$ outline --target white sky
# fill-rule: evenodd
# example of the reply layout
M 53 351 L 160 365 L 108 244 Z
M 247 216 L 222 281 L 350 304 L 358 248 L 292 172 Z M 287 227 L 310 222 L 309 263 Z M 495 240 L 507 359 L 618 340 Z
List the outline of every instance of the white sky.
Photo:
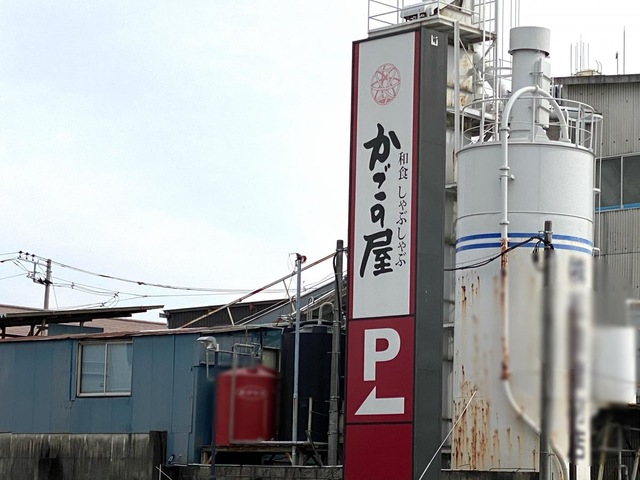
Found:
M 351 41 L 367 37 L 367 0 L 330 0 L 325 2 L 220 0 L 174 2 L 160 1 L 57 1 L 5 0 L 0 15 L 0 216 L 0 261 L 21 250 L 95 272 L 149 282 L 226 289 L 255 289 L 292 271 L 291 252 L 303 253 L 312 261 L 334 251 L 336 238 L 347 238 Z M 615 52 L 619 50 L 622 74 L 622 28 L 626 24 L 626 73 L 640 73 L 639 36 L 632 26 L 640 20 L 640 1 L 619 2 L 522 0 L 521 24 L 551 27 L 553 75 L 569 75 L 569 43 L 589 42 L 592 64 L 600 60 L 605 74 L 616 74 Z M 84 275 L 54 265 L 54 289 L 49 306 L 59 308 L 109 301 L 110 297 L 76 292 L 59 284 L 74 282 L 121 292 L 119 306 L 159 303 L 171 308 L 222 303 L 237 296 L 176 297 L 128 300 L 125 293 L 160 294 L 164 292 Z M 16 263 L 0 263 L 0 303 L 41 307 L 45 288 L 30 281 Z M 308 287 L 331 273 L 328 262 L 320 271 L 303 276 Z M 155 312 L 144 318 L 158 319 Z

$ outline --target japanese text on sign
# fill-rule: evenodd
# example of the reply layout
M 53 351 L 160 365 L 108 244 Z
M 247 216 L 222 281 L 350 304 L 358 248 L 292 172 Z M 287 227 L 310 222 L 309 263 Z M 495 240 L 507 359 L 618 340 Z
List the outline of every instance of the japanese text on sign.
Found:
M 401 145 L 395 132 L 390 130 L 386 136 L 384 127 L 377 123 L 377 135 L 372 139 L 364 143 L 365 149 L 371 150 L 368 167 L 370 172 L 374 172 L 371 179 L 376 187 L 373 197 L 374 203 L 370 208 L 370 221 L 378 230 L 362 236 L 366 244 L 363 256 L 361 260 L 359 272 L 360 277 L 364 277 L 370 257 L 373 256 L 372 267 L 372 272 L 374 276 L 393 272 L 391 252 L 394 250 L 392 245 L 394 232 L 387 224 L 385 229 L 385 218 L 386 212 L 384 204 L 387 196 L 384 186 L 387 179 L 387 174 L 392 167 L 387 161 L 390 155 L 390 148 L 392 144 L 395 149 L 400 149 Z

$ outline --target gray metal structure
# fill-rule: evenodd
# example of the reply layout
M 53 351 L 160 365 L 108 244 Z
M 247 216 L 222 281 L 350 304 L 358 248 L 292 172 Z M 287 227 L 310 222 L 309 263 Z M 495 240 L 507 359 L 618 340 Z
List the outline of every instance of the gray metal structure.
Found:
M 596 168 L 596 181 L 600 191 L 596 193 L 596 206 L 602 206 L 596 216 L 595 246 L 600 250 L 599 255 L 603 262 L 607 265 L 627 283 L 636 298 L 640 298 L 640 212 L 637 200 L 640 192 L 640 141 L 640 74 L 622 75 L 601 75 L 562 77 L 555 78 L 556 91 L 560 98 L 590 103 L 598 113 L 603 114 L 602 141 Z
M 640 129 L 640 73 L 630 75 L 603 75 L 560 77 L 554 78 L 554 84 L 560 87 L 560 98 L 583 102 L 591 106 L 605 118 L 601 136 L 602 142 L 600 156 L 606 157 L 636 152 L 640 152 L 640 137 L 638 133 Z
M 596 237 L 599 241 L 600 257 L 605 264 L 622 279 L 626 282 L 630 290 L 636 298 L 640 298 L 640 208 L 601 212 L 597 214 L 598 229 Z
M 611 284 L 605 287 L 618 297 L 628 295 L 640 298 L 640 207 L 640 119 L 640 74 L 618 75 L 590 75 L 554 78 L 555 92 L 560 98 L 590 103 L 604 118 L 601 138 L 600 155 L 596 167 L 596 204 L 600 211 L 596 213 L 595 245 L 599 250 L 598 260 L 606 267 Z M 594 420 L 594 438 L 592 454 L 592 467 L 595 478 L 621 478 L 625 475 L 634 480 L 638 472 L 640 437 L 640 418 L 637 406 L 603 409 Z
M 425 39 L 437 37 L 439 42 L 424 42 L 421 50 L 420 75 L 420 129 L 418 179 L 418 215 L 415 316 L 414 399 L 414 438 L 413 445 L 414 479 L 439 479 L 441 467 L 440 447 L 442 408 L 442 356 L 444 276 L 444 225 L 446 142 L 446 106 L 447 62 L 446 50 L 437 46 L 447 44 L 447 34 L 424 28 L 421 35 Z M 432 459 L 427 451 L 437 453 Z

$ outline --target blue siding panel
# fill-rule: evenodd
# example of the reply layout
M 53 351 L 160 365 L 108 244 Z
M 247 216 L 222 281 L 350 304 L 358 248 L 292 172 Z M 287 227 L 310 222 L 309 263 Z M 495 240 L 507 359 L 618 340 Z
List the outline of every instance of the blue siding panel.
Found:
M 54 342 L 44 342 L 35 349 L 35 359 L 33 377 L 33 402 L 34 408 L 32 414 L 33 421 L 32 426 L 33 431 L 48 431 L 50 427 L 50 421 L 52 405 L 52 397 L 51 399 L 52 385 L 56 379 L 52 377 L 53 345 Z
M 212 402 L 215 386 L 212 378 L 207 378 L 202 345 L 197 342 L 198 333 L 172 335 L 146 335 L 133 338 L 132 390 L 130 396 L 116 397 L 78 397 L 76 393 L 78 345 L 78 339 L 50 339 L 42 341 L 0 342 L 0 432 L 27 433 L 144 433 L 154 430 L 167 432 L 167 455 L 175 453 L 177 462 L 199 462 L 201 446 L 210 444 L 211 436 Z M 222 348 L 230 350 L 234 342 L 249 343 L 262 341 L 260 331 L 252 331 L 218 336 Z M 230 355 L 220 355 L 221 370 L 225 370 L 231 362 Z
M 154 399 L 152 394 L 153 382 L 153 377 L 151 373 L 154 367 L 153 358 L 153 339 L 149 338 L 140 338 L 134 340 L 133 359 L 132 384 L 132 432 L 137 433 L 142 433 L 152 430 L 152 406 L 155 400 L 157 402 L 162 402 L 162 397 Z
M 15 344 L 6 344 L 0 351 L 0 432 L 8 432 L 12 431 L 12 416 L 8 414 L 12 409 L 15 396 L 8 393 L 15 391 L 14 379 L 15 377 L 15 364 L 14 360 L 15 354 Z
M 171 430 L 175 432 L 187 433 L 191 432 L 192 415 L 194 380 L 194 376 L 192 367 L 193 349 L 199 346 L 195 342 L 191 336 L 175 336 L 175 351 L 173 391 L 172 404 L 173 406 Z
M 215 389 L 214 378 L 216 372 L 212 365 L 209 369 L 209 378 L 207 378 L 206 368 L 203 364 L 194 369 L 196 382 L 193 421 L 193 440 L 195 461 L 199 458 L 201 447 L 205 445 L 210 445 L 211 441 L 211 425 L 213 409 L 213 393 Z
M 15 353 L 13 392 L 14 392 L 13 401 L 8 414 L 12 421 L 11 431 L 15 433 L 29 433 L 34 431 L 33 426 L 34 398 L 34 381 L 36 357 L 36 342 L 30 342 L 28 343 L 19 345 Z
M 175 454 L 175 463 L 192 463 L 197 460 L 189 458 L 189 433 L 175 433 L 171 435 L 168 435 L 167 444 L 167 455 Z
M 144 375 L 148 375 L 151 380 L 151 402 L 149 406 L 151 422 L 150 429 L 171 432 L 171 418 L 173 382 L 174 344 L 174 336 L 161 336 L 152 338 L 152 352 L 153 368 L 148 372 L 144 372 Z
M 71 408 L 72 388 L 75 388 L 73 372 L 74 353 L 72 344 L 69 340 L 64 342 L 49 342 L 53 345 L 51 375 L 54 380 L 51 384 L 51 415 L 49 428 L 49 432 L 56 433 L 62 433 L 69 432 L 71 428 Z
M 111 412 L 115 402 L 116 398 L 108 398 L 89 397 L 77 399 L 76 403 L 84 406 L 88 412 L 88 415 L 78 419 L 80 422 L 80 433 L 109 433 L 111 430 Z
M 132 432 L 132 401 L 133 397 L 120 397 L 111 402 L 111 416 L 109 429 L 105 432 L 110 433 Z

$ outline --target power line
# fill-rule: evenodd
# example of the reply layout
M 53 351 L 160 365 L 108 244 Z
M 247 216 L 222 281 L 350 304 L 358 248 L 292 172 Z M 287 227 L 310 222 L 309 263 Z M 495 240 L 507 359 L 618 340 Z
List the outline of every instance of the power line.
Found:
M 252 291 L 251 289 L 228 289 L 212 288 L 190 287 L 170 285 L 129 279 L 95 272 L 84 269 L 53 260 L 50 262 L 60 267 L 66 268 L 89 275 L 96 276 L 102 278 L 134 284 L 141 286 L 169 289 L 176 290 L 190 291 L 209 292 L 217 294 L 231 294 L 248 293 Z M 19 254 L 46 262 L 46 258 L 26 252 L 19 251 Z M 18 260 L 33 262 L 27 258 L 18 257 Z M 282 292 L 265 291 L 265 293 L 280 293 Z
M 0 277 L 0 281 L 9 279 L 19 277 L 23 277 L 24 275 L 24 273 L 20 273 L 18 274 L 9 276 L 1 278 Z
M 524 245 L 528 243 L 533 240 L 538 240 L 538 243 L 535 248 L 537 249 L 539 244 L 544 242 L 543 238 L 539 236 L 533 236 L 523 241 L 509 247 L 503 251 L 497 254 L 492 256 L 485 260 L 480 262 L 464 266 L 457 267 L 451 268 L 445 268 L 444 271 L 453 271 L 469 269 L 482 267 L 490 263 L 503 256 L 511 251 Z

